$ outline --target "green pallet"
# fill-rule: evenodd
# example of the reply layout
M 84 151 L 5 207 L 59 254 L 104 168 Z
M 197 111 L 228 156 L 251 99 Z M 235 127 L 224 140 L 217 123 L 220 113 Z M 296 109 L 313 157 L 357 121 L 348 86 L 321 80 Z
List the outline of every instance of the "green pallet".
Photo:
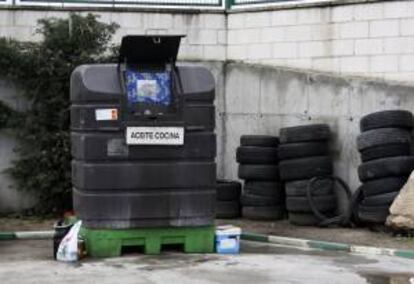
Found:
M 97 258 L 104 257 L 114 257 L 121 256 L 123 248 L 134 247 L 141 247 L 144 254 L 160 254 L 163 245 L 182 245 L 183 249 L 185 253 L 210 253 L 214 252 L 214 246 L 215 226 L 206 226 L 204 227 L 187 227 L 177 228 L 173 227 L 129 229 L 119 230 L 111 230 L 107 229 L 103 230 L 83 228 L 81 230 L 80 235 L 85 241 L 85 245 L 88 256 Z

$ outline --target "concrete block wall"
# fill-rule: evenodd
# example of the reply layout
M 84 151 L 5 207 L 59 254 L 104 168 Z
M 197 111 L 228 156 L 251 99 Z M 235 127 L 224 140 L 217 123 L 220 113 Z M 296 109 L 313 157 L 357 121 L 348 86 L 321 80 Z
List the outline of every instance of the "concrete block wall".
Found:
M 229 60 L 306 69 L 402 81 L 414 82 L 414 1 L 378 1 L 374 3 L 355 4 L 307 8 L 298 8 L 263 11 L 234 12 L 228 15 L 228 39 L 227 56 Z
M 188 36 L 182 40 L 179 55 L 179 59 L 184 60 L 209 60 L 224 61 L 226 58 L 226 19 L 224 13 L 220 12 L 192 13 L 185 13 L 130 12 L 92 11 L 92 13 L 100 16 L 100 20 L 107 23 L 114 22 L 119 24 L 120 28 L 114 36 L 113 41 L 116 44 L 120 44 L 122 37 L 128 34 L 138 35 L 153 34 L 183 34 Z M 48 17 L 63 18 L 68 18 L 69 11 L 26 10 L 0 9 L 0 37 L 9 37 L 25 41 L 35 41 L 40 40 L 40 36 L 35 33 L 36 29 L 37 20 Z M 86 14 L 89 12 L 83 12 L 80 14 Z
M 376 111 L 392 109 L 401 109 L 414 110 L 414 86 L 404 86 L 397 83 L 393 84 L 378 81 L 327 75 L 310 72 L 302 72 L 272 67 L 239 63 L 227 64 L 225 81 L 224 102 L 218 101 L 218 106 L 224 128 L 220 142 L 222 150 L 221 154 L 223 163 L 220 168 L 219 175 L 224 178 L 237 179 L 236 149 L 240 143 L 240 136 L 246 134 L 263 134 L 279 136 L 280 128 L 285 127 L 318 123 L 329 123 L 332 132 L 331 141 L 331 154 L 334 160 L 335 174 L 345 180 L 354 192 L 360 184 L 357 173 L 357 169 L 361 161 L 356 145 L 356 137 L 360 134 L 359 125 L 360 118 L 365 115 Z

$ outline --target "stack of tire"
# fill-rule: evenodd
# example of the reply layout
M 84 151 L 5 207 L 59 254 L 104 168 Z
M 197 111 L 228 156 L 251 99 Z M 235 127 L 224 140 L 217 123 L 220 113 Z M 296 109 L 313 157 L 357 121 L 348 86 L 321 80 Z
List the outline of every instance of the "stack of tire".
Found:
M 411 156 L 411 152 L 412 140 L 411 133 L 413 126 L 413 116 L 411 112 L 403 110 L 388 110 L 369 114 L 361 119 L 360 124 L 361 133 L 357 139 L 357 146 L 361 156 L 362 163 L 358 169 L 359 180 L 363 183 L 359 190 L 361 197 L 357 211 L 359 220 L 365 223 L 380 224 L 384 224 L 389 212 L 389 208 L 392 203 L 407 180 L 409 175 L 414 168 L 414 156 Z
M 321 221 L 314 214 L 307 197 L 307 188 L 311 179 L 315 177 L 328 176 L 332 175 L 333 169 L 333 164 L 332 159 L 329 155 L 329 149 L 330 129 L 328 125 L 324 124 L 314 124 L 310 125 L 282 128 L 280 131 L 280 144 L 278 150 L 280 173 L 281 180 L 285 182 L 286 206 L 290 223 L 297 225 L 308 226 L 318 225 Z M 330 179 L 318 179 L 312 186 L 312 194 L 314 203 L 317 210 L 326 216 L 331 216 L 333 211 L 337 208 L 337 203 L 334 188 L 334 182 Z
M 240 217 L 241 213 L 240 197 L 241 193 L 241 183 L 235 181 L 221 180 L 217 180 L 216 185 L 216 218 L 223 219 L 231 219 Z
M 279 180 L 278 157 L 278 152 L 277 148 L 279 143 L 278 137 L 261 135 L 243 135 L 240 139 L 241 146 L 237 148 L 236 158 L 239 165 L 238 175 L 240 179 L 245 180 L 243 192 L 241 199 L 243 217 L 255 220 L 274 220 L 283 219 L 285 214 L 284 195 L 283 188 Z

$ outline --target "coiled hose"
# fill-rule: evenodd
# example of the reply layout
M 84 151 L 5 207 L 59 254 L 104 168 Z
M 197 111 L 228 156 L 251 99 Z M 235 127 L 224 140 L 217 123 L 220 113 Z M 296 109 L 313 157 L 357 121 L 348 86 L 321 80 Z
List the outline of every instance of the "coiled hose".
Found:
M 319 176 L 312 178 L 309 182 L 307 186 L 307 198 L 311 209 L 316 218 L 320 220 L 318 226 L 322 227 L 335 226 L 333 225 L 340 226 L 347 226 L 351 223 L 351 219 L 353 215 L 354 209 L 353 211 L 354 205 L 353 199 L 354 201 L 353 195 L 349 187 L 341 178 L 334 176 Z M 348 206 L 346 211 L 336 216 L 332 217 L 327 216 L 323 213 L 319 211 L 314 201 L 312 191 L 314 188 L 313 186 L 315 182 L 323 179 L 327 179 L 331 180 L 335 183 L 339 184 L 341 189 L 345 192 L 348 199 Z

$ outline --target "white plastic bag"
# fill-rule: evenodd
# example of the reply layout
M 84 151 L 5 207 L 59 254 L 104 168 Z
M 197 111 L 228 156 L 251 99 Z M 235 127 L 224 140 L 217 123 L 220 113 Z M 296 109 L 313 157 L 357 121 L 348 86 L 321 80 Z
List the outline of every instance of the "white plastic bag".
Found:
M 57 255 L 57 260 L 61 261 L 70 262 L 77 261 L 78 259 L 78 235 L 81 227 L 82 221 L 77 221 L 72 227 L 65 237 L 62 240 L 58 248 Z

